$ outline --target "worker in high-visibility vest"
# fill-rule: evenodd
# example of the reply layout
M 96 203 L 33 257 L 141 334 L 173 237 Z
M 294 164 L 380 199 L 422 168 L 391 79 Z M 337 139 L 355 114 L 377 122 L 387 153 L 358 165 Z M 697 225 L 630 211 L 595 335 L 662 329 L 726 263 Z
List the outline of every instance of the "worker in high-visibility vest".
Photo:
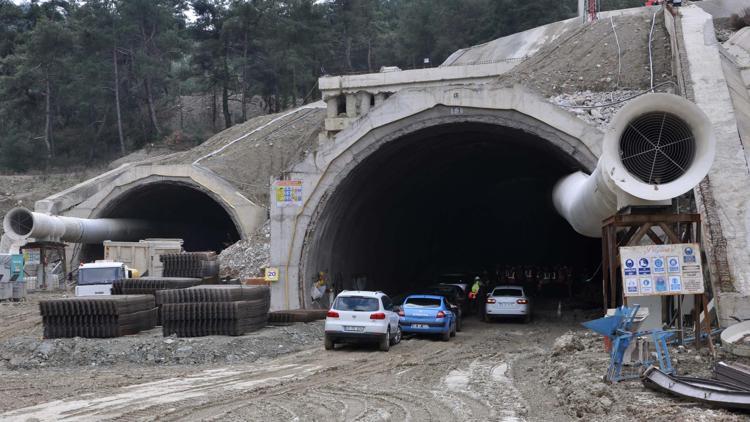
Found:
M 480 277 L 476 276 L 469 295 L 470 300 L 472 300 L 471 307 L 475 312 L 479 312 L 479 305 L 482 299 L 479 297 L 480 291 L 482 287 L 482 283 Z

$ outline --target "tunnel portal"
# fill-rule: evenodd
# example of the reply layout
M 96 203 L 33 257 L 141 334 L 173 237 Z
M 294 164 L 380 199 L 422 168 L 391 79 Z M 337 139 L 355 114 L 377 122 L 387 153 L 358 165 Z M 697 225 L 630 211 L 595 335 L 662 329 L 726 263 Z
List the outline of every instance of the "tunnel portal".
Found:
M 212 251 L 219 252 L 240 239 L 240 235 L 234 221 L 224 207 L 211 196 L 198 188 L 181 182 L 163 181 L 142 184 L 127 190 L 106 204 L 98 214 L 97 218 L 126 218 L 141 219 L 159 222 L 159 230 L 152 233 L 151 238 L 179 238 L 184 240 L 183 248 L 187 251 Z M 102 244 L 86 245 L 83 251 L 84 260 L 100 259 L 103 254 Z
M 306 243 L 308 252 L 303 273 L 306 285 L 321 271 L 326 271 L 336 288 L 380 290 L 395 296 L 441 281 L 451 281 L 481 275 L 493 281 L 502 280 L 504 271 L 534 271 L 536 277 L 567 266 L 578 280 L 592 276 L 601 260 L 600 241 L 579 235 L 554 210 L 551 199 L 552 187 L 561 177 L 582 168 L 572 157 L 538 136 L 516 129 L 484 123 L 453 123 L 424 129 L 383 145 L 357 165 L 327 198 Z

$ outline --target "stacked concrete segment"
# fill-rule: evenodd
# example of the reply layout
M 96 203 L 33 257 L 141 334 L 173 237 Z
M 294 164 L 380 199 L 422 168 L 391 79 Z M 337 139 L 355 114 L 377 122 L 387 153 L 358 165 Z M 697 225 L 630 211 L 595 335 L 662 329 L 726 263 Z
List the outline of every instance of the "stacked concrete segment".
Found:
M 161 290 L 156 293 L 157 301 L 162 304 L 161 312 L 163 332 L 164 336 L 175 335 L 182 337 L 190 337 L 212 335 L 228 335 L 235 336 L 258 330 L 267 324 L 270 301 L 270 289 L 265 286 L 219 285 L 206 285 L 177 290 Z
M 41 301 L 39 306 L 43 322 L 45 338 L 77 337 L 98 338 L 116 337 L 154 328 L 156 323 L 157 313 L 154 297 L 150 295 L 123 295 L 119 296 L 107 296 L 81 297 L 49 300 Z

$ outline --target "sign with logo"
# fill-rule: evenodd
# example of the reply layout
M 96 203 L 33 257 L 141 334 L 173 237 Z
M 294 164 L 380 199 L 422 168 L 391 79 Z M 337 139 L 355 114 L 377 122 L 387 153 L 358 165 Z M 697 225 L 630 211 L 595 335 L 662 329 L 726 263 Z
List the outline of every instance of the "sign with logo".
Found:
M 284 207 L 295 207 L 303 205 L 303 182 L 300 180 L 276 180 L 273 185 L 274 196 L 277 207 L 283 208 Z
M 26 264 L 33 265 L 37 265 L 41 263 L 41 253 L 40 249 L 36 248 L 30 248 L 26 249 L 23 249 L 23 259 Z
M 637 271 L 635 267 L 635 261 L 631 259 L 626 259 L 624 263 L 623 271 L 625 276 L 633 276 L 637 274 Z
M 674 244 L 672 245 L 655 245 L 624 247 L 619 247 L 621 263 L 624 296 L 699 294 L 704 293 L 704 283 L 699 244 Z
M 266 267 L 265 270 L 265 280 L 274 282 L 279 280 L 279 269 L 276 267 Z

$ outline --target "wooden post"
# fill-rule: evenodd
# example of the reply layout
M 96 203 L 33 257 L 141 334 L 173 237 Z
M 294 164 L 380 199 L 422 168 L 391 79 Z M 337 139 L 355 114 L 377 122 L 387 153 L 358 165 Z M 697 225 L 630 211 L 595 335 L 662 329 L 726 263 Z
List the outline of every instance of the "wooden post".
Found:
M 695 341 L 696 349 L 701 350 L 701 343 L 700 339 L 701 335 L 701 327 L 699 315 L 700 303 L 700 295 L 693 295 L 694 300 L 694 304 L 692 312 L 693 320 Z
M 684 346 L 684 332 L 682 302 L 684 295 L 677 295 L 677 308 L 678 316 L 677 320 L 678 330 L 678 334 L 679 344 Z

